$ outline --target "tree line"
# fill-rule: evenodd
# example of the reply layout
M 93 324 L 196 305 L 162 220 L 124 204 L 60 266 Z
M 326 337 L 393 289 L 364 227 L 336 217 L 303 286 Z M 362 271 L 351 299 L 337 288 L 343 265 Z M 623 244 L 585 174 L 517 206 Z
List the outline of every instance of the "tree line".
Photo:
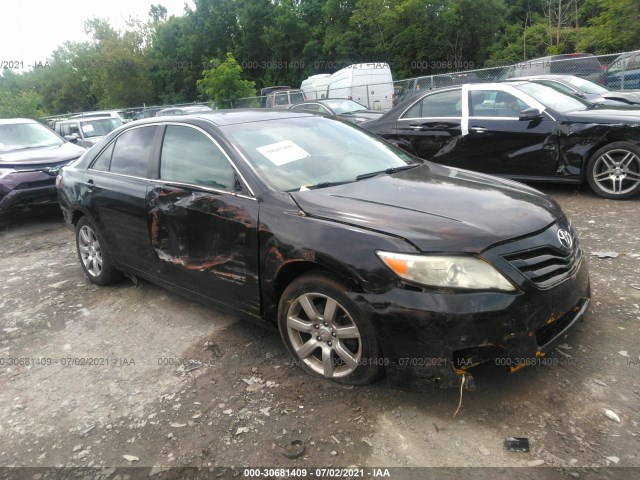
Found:
M 106 108 L 120 108 L 219 99 L 225 95 L 254 95 L 260 87 L 281 84 L 299 86 L 302 79 L 317 73 L 331 73 L 352 63 L 369 62 L 388 62 L 396 79 L 480 68 L 489 65 L 505 65 L 545 55 L 578 52 L 601 54 L 640 49 L 640 1 L 633 0 L 194 0 L 194 7 L 185 9 L 184 15 L 167 17 L 167 10 L 160 4 L 151 6 L 148 20 L 131 19 L 124 30 L 118 30 L 102 19 L 89 19 L 85 25 L 87 40 L 83 42 L 68 42 L 58 47 L 48 60 L 21 74 L 5 67 L 0 77 L 0 116 L 24 116 L 37 117 Z

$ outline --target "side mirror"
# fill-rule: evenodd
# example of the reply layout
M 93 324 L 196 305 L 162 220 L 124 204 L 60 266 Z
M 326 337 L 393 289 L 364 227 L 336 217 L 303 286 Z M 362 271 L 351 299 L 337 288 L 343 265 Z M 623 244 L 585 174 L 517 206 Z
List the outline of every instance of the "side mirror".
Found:
M 522 110 L 519 115 L 519 120 L 522 121 L 528 121 L 540 119 L 542 116 L 541 112 L 538 109 L 534 108 L 530 108 L 528 109 Z
M 68 141 L 72 143 L 77 143 L 79 136 L 75 133 L 71 134 L 69 134 L 64 136 L 64 138 Z

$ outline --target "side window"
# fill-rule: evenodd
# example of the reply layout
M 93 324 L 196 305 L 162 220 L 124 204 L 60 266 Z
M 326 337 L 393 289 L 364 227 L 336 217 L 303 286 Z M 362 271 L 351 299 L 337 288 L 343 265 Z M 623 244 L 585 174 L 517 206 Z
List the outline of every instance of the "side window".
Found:
M 114 149 L 115 142 L 113 142 L 104 150 L 103 150 L 95 160 L 90 168 L 95 170 L 104 171 L 108 171 L 111 163 L 112 154 Z
M 283 93 L 285 94 L 276 94 L 275 97 L 275 104 L 278 105 L 287 105 L 289 102 L 288 93 Z
M 519 117 L 521 111 L 530 107 L 510 93 L 500 90 L 483 90 L 481 91 L 470 91 L 470 115 L 484 117 Z
M 402 118 L 432 117 L 460 117 L 462 112 L 461 103 L 461 90 L 455 90 L 432 94 L 425 97 L 419 102 L 408 110 Z
M 64 123 L 61 123 L 59 127 L 60 131 L 60 135 L 64 136 L 69 135 L 69 125 Z
M 563 84 L 555 82 L 551 82 L 541 81 L 540 84 L 548 86 L 554 89 L 563 93 L 571 95 L 575 95 L 579 93 L 580 92 L 577 92 L 573 89 Z
M 80 132 L 77 123 L 73 123 L 68 125 L 69 130 L 70 134 L 76 134 L 79 136 L 80 136 Z
M 130 129 L 119 136 L 116 141 L 112 156 L 110 172 L 139 177 L 147 177 L 150 160 L 150 153 L 157 127 L 151 126 Z
M 627 70 L 636 70 L 640 69 L 640 54 L 637 53 L 632 56 L 627 65 Z
M 179 126 L 167 126 L 163 142 L 160 164 L 160 179 L 204 186 L 222 190 L 233 191 L 235 183 L 235 173 L 227 158 L 217 145 L 207 136 L 194 128 Z

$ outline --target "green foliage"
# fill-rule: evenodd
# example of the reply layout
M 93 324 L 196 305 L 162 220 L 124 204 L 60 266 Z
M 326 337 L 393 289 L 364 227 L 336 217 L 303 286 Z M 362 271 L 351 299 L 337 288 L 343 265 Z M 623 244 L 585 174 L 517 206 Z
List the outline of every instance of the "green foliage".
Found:
M 255 82 L 241 79 L 242 69 L 231 52 L 227 52 L 225 61 L 214 59 L 209 62 L 210 68 L 202 72 L 203 78 L 197 81 L 197 87 L 199 92 L 217 105 L 225 106 L 232 105 L 240 98 L 256 96 Z
M 15 94 L 11 92 L 8 88 L 0 88 L 0 118 L 25 118 L 38 119 L 44 116 L 45 112 L 42 108 L 42 97 L 34 91 L 29 91 L 25 90 Z
M 640 48 L 640 2 L 636 0 L 598 0 L 588 3 L 588 7 L 595 8 L 596 15 L 587 20 L 588 26 L 583 29 L 576 47 L 581 51 L 603 54 L 631 50 Z

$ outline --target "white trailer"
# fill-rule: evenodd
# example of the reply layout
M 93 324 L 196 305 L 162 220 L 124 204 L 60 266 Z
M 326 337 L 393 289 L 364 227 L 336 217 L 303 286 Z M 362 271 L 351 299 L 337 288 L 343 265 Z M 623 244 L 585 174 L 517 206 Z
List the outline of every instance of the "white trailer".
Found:
M 363 63 L 351 65 L 336 72 L 330 76 L 328 92 L 329 98 L 345 98 L 353 100 L 366 106 L 370 109 L 386 111 L 392 108 L 394 91 L 393 81 L 389 65 L 385 63 Z
M 327 90 L 331 74 L 316 74 L 318 75 L 313 75 L 302 81 L 300 89 L 303 91 L 307 100 L 317 100 L 327 98 Z

